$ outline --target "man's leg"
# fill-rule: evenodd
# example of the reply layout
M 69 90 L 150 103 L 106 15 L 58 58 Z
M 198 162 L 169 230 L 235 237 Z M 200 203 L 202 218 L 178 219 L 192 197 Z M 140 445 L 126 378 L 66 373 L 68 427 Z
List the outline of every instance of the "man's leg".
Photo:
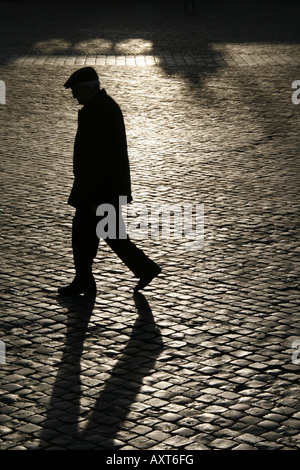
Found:
M 96 216 L 88 209 L 81 208 L 76 210 L 76 213 L 73 220 L 72 231 L 72 242 L 73 254 L 76 276 L 80 279 L 84 279 L 91 275 L 93 262 L 96 256 L 99 244 L 99 240 L 96 234 Z
M 59 293 L 65 295 L 72 295 L 96 290 L 95 282 L 92 273 L 92 265 L 98 249 L 99 241 L 96 231 L 97 222 L 99 219 L 87 210 L 81 209 L 77 209 L 73 219 L 72 232 L 72 243 L 74 262 L 76 274 L 75 278 L 71 284 L 65 287 L 59 288 Z M 140 290 L 147 286 L 151 281 L 155 277 L 161 272 L 160 266 L 152 260 L 130 240 L 125 230 L 125 225 L 122 217 L 117 218 L 117 228 L 116 233 L 119 234 L 120 223 L 121 225 L 121 232 L 125 238 L 105 239 L 107 244 L 133 273 L 140 280 L 134 290 Z
M 75 278 L 70 285 L 59 289 L 60 294 L 70 295 L 95 291 L 96 287 L 92 272 L 92 267 L 95 256 L 96 256 L 99 243 L 99 240 L 96 234 L 96 217 L 90 212 L 88 208 L 78 208 L 73 219 L 72 230 L 72 245 L 74 262 L 76 275 Z
M 126 232 L 125 224 L 121 214 L 117 218 L 117 236 L 121 232 L 125 238 L 118 238 L 114 239 L 106 238 L 105 240 L 108 245 L 124 263 L 133 273 L 136 277 L 140 279 L 135 289 L 136 291 L 142 289 L 148 285 L 154 277 L 156 277 L 161 271 L 159 265 L 152 260 L 139 248 L 132 242 Z

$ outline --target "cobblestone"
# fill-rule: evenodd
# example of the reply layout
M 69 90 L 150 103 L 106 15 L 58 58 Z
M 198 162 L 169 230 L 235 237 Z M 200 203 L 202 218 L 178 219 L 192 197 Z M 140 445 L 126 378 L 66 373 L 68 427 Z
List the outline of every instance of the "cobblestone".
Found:
M 258 67 L 270 65 L 277 66 L 289 65 L 300 66 L 300 61 L 299 54 L 283 54 L 279 57 L 274 57 L 271 53 L 265 54 L 258 53 L 256 54 L 241 54 L 235 53 L 222 57 L 212 54 L 208 57 L 207 55 L 170 55 L 170 57 L 147 55 L 128 55 L 112 55 L 100 55 L 92 56 L 88 55 L 74 56 L 52 56 L 39 54 L 35 55 L 0 54 L 0 64 L 29 65 L 41 65 L 45 64 L 61 66 L 66 65 L 78 66 L 78 68 L 82 66 L 155 66 L 153 65 L 171 67 L 186 66 L 219 67 L 233 67 L 254 66 Z
M 71 10 L 62 4 L 0 2 L 0 79 L 6 83 L 6 105 L 0 105 L 1 135 L 1 340 L 6 344 L 6 362 L 0 365 L 1 382 L 0 449 L 5 450 L 97 449 L 102 450 L 298 450 L 300 446 L 299 365 L 292 362 L 293 340 L 300 339 L 299 308 L 299 107 L 291 103 L 292 81 L 300 79 L 299 28 L 293 18 L 275 8 L 267 12 L 252 5 L 245 17 L 231 6 L 225 11 L 202 10 L 201 15 L 182 14 L 182 2 L 175 2 L 171 12 L 166 2 L 138 2 L 117 13 L 113 4 L 103 3 L 104 15 L 90 15 L 91 6 L 74 5 L 68 19 L 65 13 Z M 95 65 L 104 88 L 120 103 L 125 115 L 136 210 L 143 204 L 205 204 L 205 237 L 202 250 L 186 250 L 184 239 L 137 240 L 138 244 L 164 267 L 162 275 L 141 294 L 133 298 L 134 278 L 102 243 L 95 265 L 98 294 L 93 304 L 81 299 L 59 299 L 55 290 L 73 276 L 70 236 L 72 209 L 66 205 L 72 181 L 72 149 L 76 126 L 77 107 L 61 86 L 72 71 L 85 64 Z

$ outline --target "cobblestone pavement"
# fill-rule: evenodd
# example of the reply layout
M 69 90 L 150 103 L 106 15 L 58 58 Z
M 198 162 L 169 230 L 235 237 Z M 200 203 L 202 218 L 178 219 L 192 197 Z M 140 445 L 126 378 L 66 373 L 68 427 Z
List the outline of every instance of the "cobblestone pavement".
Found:
M 105 17 L 90 14 L 100 6 L 86 7 L 37 4 L 0 3 L 1 43 L 0 79 L 6 83 L 6 105 L 0 105 L 1 133 L 1 340 L 6 346 L 6 361 L 1 366 L 0 449 L 5 450 L 22 449 L 195 450 L 296 450 L 300 448 L 299 357 L 295 341 L 300 340 L 299 315 L 299 105 L 292 104 L 292 82 L 300 79 L 298 39 L 294 17 L 251 10 L 248 19 L 238 17 L 218 10 L 214 17 L 210 11 L 183 14 L 179 1 L 171 11 L 165 3 L 150 2 L 132 3 L 126 12 L 119 4 L 104 5 Z M 61 85 L 76 67 L 90 63 L 94 64 L 107 91 L 121 104 L 127 127 L 135 209 L 144 204 L 204 204 L 205 234 L 203 249 L 187 250 L 185 239 L 137 240 L 138 245 L 163 266 L 163 272 L 143 293 L 133 297 L 134 278 L 103 242 L 95 264 L 98 292 L 94 303 L 80 298 L 61 300 L 55 290 L 73 276 L 70 231 L 73 210 L 66 204 L 72 181 L 72 151 L 78 108 Z M 123 15 L 114 14 L 118 5 Z

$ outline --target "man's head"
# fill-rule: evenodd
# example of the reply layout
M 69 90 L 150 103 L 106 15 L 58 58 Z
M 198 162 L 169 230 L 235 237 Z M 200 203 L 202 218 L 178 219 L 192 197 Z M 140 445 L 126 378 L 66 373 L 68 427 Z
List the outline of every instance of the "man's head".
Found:
M 76 71 L 72 74 L 64 85 L 66 89 L 70 88 L 72 92 L 74 98 L 77 99 L 78 103 L 84 105 L 94 94 L 98 92 L 100 88 L 100 84 L 98 75 L 96 71 L 91 67 L 85 67 Z

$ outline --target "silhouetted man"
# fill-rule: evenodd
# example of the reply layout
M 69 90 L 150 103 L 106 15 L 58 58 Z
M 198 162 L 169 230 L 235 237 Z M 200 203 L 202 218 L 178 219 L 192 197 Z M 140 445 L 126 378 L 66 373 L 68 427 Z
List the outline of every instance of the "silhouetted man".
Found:
M 74 181 L 68 203 L 76 209 L 72 227 L 72 243 L 74 262 L 76 275 L 73 281 L 67 286 L 59 288 L 59 294 L 64 295 L 87 294 L 96 292 L 96 286 L 92 271 L 92 265 L 98 249 L 99 239 L 96 233 L 96 228 L 99 218 L 96 214 L 97 206 L 104 204 L 110 204 L 115 208 L 117 216 L 116 237 L 105 238 L 106 242 L 110 247 L 134 274 L 139 280 L 134 291 L 144 288 L 161 272 L 161 268 L 153 261 L 148 258 L 130 239 L 125 232 L 125 236 L 119 237 L 119 229 L 124 235 L 125 227 L 119 206 L 119 197 L 125 198 L 127 202 L 132 202 L 130 172 L 125 127 L 122 112 L 118 105 L 100 86 L 99 78 L 95 70 L 91 67 L 84 67 L 73 73 L 64 85 L 66 89 L 71 89 L 73 96 L 83 106 L 78 113 L 78 127 L 75 140 L 73 161 Z

